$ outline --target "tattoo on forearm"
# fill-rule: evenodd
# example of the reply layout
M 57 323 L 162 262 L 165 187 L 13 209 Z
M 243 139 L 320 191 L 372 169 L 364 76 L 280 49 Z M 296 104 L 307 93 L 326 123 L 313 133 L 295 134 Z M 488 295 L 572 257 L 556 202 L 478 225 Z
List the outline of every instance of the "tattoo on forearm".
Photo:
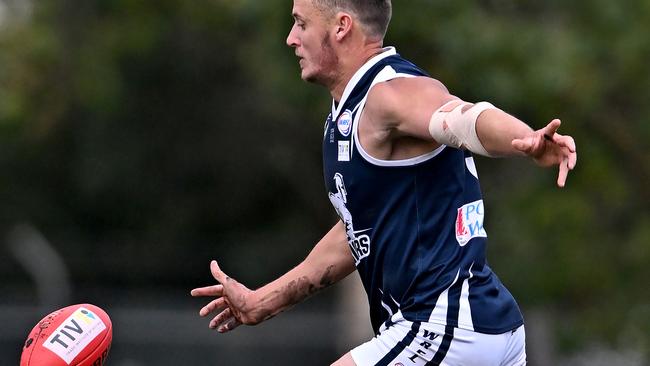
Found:
M 284 287 L 274 291 L 269 294 L 262 300 L 262 304 L 259 309 L 264 320 L 271 318 L 280 312 L 302 301 L 308 297 L 321 290 L 334 284 L 335 280 L 333 276 L 334 265 L 330 265 L 326 269 L 319 280 L 315 283 L 306 276 L 291 281 Z
M 321 276 L 320 285 L 320 289 L 324 289 L 322 288 L 328 287 L 335 283 L 335 281 L 331 273 L 334 267 L 333 265 L 330 265 L 326 270 L 322 277 Z
M 314 283 L 306 276 L 297 279 L 290 282 L 286 287 L 284 292 L 289 304 L 293 305 L 301 301 L 319 291 L 333 284 L 332 272 L 334 267 L 332 264 L 325 271 L 318 282 Z

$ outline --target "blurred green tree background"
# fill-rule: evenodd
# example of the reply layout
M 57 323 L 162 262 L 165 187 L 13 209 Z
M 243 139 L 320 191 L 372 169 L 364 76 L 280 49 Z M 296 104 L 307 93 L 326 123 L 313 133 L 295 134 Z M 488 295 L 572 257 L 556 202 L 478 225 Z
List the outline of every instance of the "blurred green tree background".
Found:
M 28 222 L 39 228 L 56 245 L 70 266 L 74 285 L 79 291 L 117 287 L 191 288 L 205 283 L 209 259 L 219 258 L 228 271 L 253 287 L 270 280 L 301 260 L 335 219 L 324 192 L 321 169 L 320 142 L 330 99 L 324 89 L 302 83 L 294 53 L 283 43 L 292 23 L 289 0 L 138 1 L 134 0 L 42 0 L 31 3 L 0 1 L 0 234 L 4 235 L 16 224 Z M 489 214 L 486 224 L 490 237 L 489 262 L 525 309 L 540 309 L 552 315 L 555 347 L 566 355 L 594 344 L 620 349 L 650 350 L 650 30 L 650 2 L 642 0 L 603 1 L 413 0 L 394 2 L 394 15 L 386 42 L 447 85 L 452 93 L 470 101 L 489 100 L 538 129 L 557 116 L 564 122 L 559 132 L 575 136 L 580 159 L 564 190 L 555 187 L 555 171 L 535 168 L 528 160 L 477 159 Z M 31 284 L 4 252 L 0 261 L 1 289 L 17 291 Z M 6 301 L 30 302 L 29 294 Z

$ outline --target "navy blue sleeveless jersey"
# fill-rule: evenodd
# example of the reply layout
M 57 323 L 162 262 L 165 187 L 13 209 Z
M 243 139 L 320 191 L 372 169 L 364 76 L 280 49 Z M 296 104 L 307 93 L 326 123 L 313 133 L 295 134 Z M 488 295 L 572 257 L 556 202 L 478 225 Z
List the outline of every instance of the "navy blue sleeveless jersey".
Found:
M 365 152 L 357 137 L 357 127 L 370 88 L 377 83 L 400 77 L 427 76 L 423 71 L 397 54 L 394 48 L 388 48 L 360 68 L 349 82 L 340 101 L 332 103 L 332 111 L 326 121 L 323 145 L 324 176 L 330 200 L 345 225 L 351 252 L 369 299 L 371 323 L 375 332 L 398 311 L 409 321 L 425 321 L 490 334 L 503 333 L 524 324 L 517 303 L 486 263 L 486 232 L 483 226 L 484 208 L 474 161 L 469 152 L 443 146 L 425 155 L 405 160 L 389 161 L 376 159 Z

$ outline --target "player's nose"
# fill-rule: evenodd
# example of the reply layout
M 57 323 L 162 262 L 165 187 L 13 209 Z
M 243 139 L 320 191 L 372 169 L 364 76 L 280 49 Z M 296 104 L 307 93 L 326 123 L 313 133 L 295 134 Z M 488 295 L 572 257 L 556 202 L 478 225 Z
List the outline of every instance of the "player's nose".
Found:
M 295 34 L 295 24 L 290 31 L 286 39 L 286 42 L 287 46 L 292 47 L 297 47 L 299 43 L 299 41 Z

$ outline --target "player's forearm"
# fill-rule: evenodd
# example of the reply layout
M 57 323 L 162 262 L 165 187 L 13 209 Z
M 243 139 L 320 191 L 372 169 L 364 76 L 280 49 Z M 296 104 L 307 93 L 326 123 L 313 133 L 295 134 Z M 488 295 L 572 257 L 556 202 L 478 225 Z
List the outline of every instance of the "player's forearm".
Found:
M 270 318 L 300 302 L 323 289 L 341 280 L 355 270 L 354 263 L 349 251 L 344 227 L 339 223 L 321 239 L 303 262 L 279 278 L 255 291 L 255 317 L 262 321 Z
M 255 291 L 255 296 L 257 305 L 255 317 L 261 320 L 266 320 L 284 311 L 301 302 L 310 296 L 324 288 L 329 286 L 335 282 L 332 276 L 333 265 L 328 268 L 305 268 L 304 262 L 295 268 L 276 280 Z
M 482 112 L 477 119 L 476 127 L 476 131 L 480 141 L 484 148 L 493 156 L 524 156 L 521 152 L 512 147 L 512 140 L 519 138 L 533 131 L 530 127 L 520 120 L 499 109 L 489 109 Z

